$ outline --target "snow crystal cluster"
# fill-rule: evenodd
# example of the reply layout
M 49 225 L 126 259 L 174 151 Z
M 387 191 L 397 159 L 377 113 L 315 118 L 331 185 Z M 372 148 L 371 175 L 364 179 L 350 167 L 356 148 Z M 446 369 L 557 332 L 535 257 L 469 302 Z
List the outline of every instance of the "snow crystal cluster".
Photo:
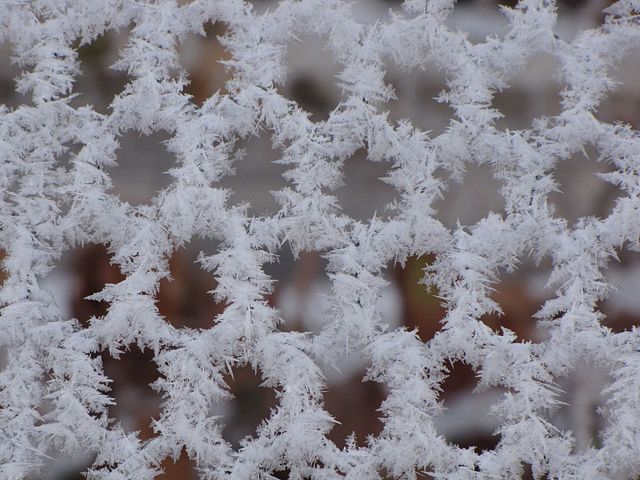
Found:
M 612 74 L 628 52 L 640 48 L 640 5 L 634 0 L 621 0 L 604 10 L 602 25 L 564 41 L 554 34 L 558 7 L 550 0 L 523 0 L 514 8 L 501 8 L 509 23 L 507 31 L 476 43 L 446 22 L 454 8 L 453 0 L 410 0 L 375 23 L 360 24 L 346 0 L 284 0 L 263 13 L 242 0 L 1 0 L 0 43 L 8 44 L 21 73 L 15 84 L 26 100 L 16 108 L 0 106 L 0 239 L 6 278 L 0 291 L 0 344 L 5 362 L 0 374 L 0 479 L 41 478 L 52 458 L 73 458 L 91 451 L 96 458 L 85 472 L 89 479 L 153 479 L 162 461 L 186 451 L 203 479 L 269 479 L 286 470 L 289 479 L 513 479 L 530 470 L 535 478 L 586 479 L 631 479 L 640 474 L 640 331 L 633 329 L 616 333 L 603 326 L 598 304 L 611 293 L 602 270 L 623 250 L 640 249 L 640 135 L 627 125 L 601 122 L 595 114 L 600 102 L 617 87 Z M 383 431 L 362 445 L 351 442 L 341 449 L 327 438 L 334 422 L 323 406 L 324 368 L 351 351 L 360 351 L 370 363 L 366 380 L 384 384 L 389 393 L 379 410 Z M 332 288 L 321 332 L 287 332 L 280 329 L 281 313 L 264 299 L 274 283 L 264 269 L 286 246 L 294 252 L 317 251 L 327 259 Z M 228 306 L 209 329 L 175 329 L 159 314 L 155 300 L 160 280 L 169 275 L 168 260 L 176 249 L 195 238 L 215 239 L 219 248 L 199 261 L 218 281 L 213 295 Z M 468 364 L 478 375 L 480 388 L 501 387 L 505 392 L 491 410 L 498 420 L 500 440 L 495 449 L 480 451 L 451 444 L 436 432 L 433 419 L 443 410 L 438 392 L 452 361 Z M 90 297 L 109 304 L 108 313 L 84 326 L 63 314 L 41 282 L 66 252 L 87 243 L 103 244 L 126 278 Z M 152 351 L 161 376 L 153 386 L 165 399 L 151 438 L 143 440 L 108 417 L 111 381 L 104 373 L 99 351 L 116 356 L 134 345 Z M 529 257 L 552 264 L 549 284 L 556 293 L 531 320 L 548 326 L 548 337 L 539 343 L 521 342 L 510 330 L 493 331 L 480 318 L 501 308 L 490 297 L 497 278 Z M 426 344 L 412 330 L 386 325 L 377 302 L 386 284 L 384 270 L 413 256 L 433 257 L 425 274 L 425 288 L 436 288 L 447 310 L 442 329 Z M 553 173 L 557 165 L 589 146 L 614 170 L 602 177 L 624 191 L 607 218 L 585 217 L 573 225 L 555 214 L 547 196 L 557 188 Z M 605 366 L 612 373 L 602 413 L 607 421 L 600 444 L 576 451 L 573 433 L 554 428 L 548 416 L 560 403 L 553 382 L 584 362 Z M 286 50 L 304 34 L 322 38 L 340 70 L 336 80 L 345 97 L 326 119 L 317 121 L 279 90 L 286 77 Z M 129 132 L 170 134 L 167 147 L 176 159 L 171 183 L 146 204 L 131 205 L 114 194 L 110 173 L 116 165 L 120 137 Z M 532 58 L 543 53 L 558 59 L 562 101 L 558 116 L 537 118 L 528 129 L 512 131 L 495 127 L 500 114 L 491 101 Z M 274 215 L 249 216 L 247 206 L 229 201 L 230 191 L 218 185 L 223 177 L 235 174 L 237 144 L 260 131 L 267 132 L 287 169 L 276 197 L 280 208 Z M 439 98 L 454 112 L 446 130 L 433 138 L 407 121 L 390 122 L 384 106 L 395 94 L 384 79 L 390 62 L 408 71 L 437 67 L 448 81 Z M 279 401 L 267 420 L 236 449 L 224 439 L 215 407 L 231 395 L 223 377 L 240 365 L 256 368 Z M 114 67 L 131 78 L 104 113 L 72 105 L 79 68 L 77 49 L 109 31 L 129 32 Z M 437 220 L 431 204 L 443 194 L 447 178 L 460 176 L 471 165 L 488 165 L 501 186 L 504 214 L 489 213 L 473 225 L 449 229 Z M 184 90 L 188 80 L 176 48 L 186 34 L 203 34 L 206 22 L 224 24 L 226 33 L 219 39 L 231 55 L 227 87 L 198 105 Z M 365 148 L 368 161 L 387 165 L 386 182 L 398 192 L 388 217 L 357 221 L 341 208 L 334 193 L 343 181 L 345 160 Z

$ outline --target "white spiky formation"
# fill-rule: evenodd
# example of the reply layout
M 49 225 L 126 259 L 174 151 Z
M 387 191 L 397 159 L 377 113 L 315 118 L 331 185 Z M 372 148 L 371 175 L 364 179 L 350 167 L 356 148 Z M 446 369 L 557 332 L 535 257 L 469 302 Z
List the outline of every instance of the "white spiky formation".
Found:
M 70 456 L 89 450 L 98 454 L 87 476 L 94 479 L 153 479 L 162 460 L 185 449 L 204 479 L 268 479 L 273 471 L 288 469 L 290 479 L 343 479 L 416 478 L 416 471 L 447 479 L 517 478 L 529 463 L 535 476 L 554 478 L 635 478 L 640 472 L 640 360 L 638 331 L 613 332 L 602 326 L 597 303 L 609 294 L 602 268 L 623 249 L 637 250 L 640 231 L 640 136 L 628 126 L 601 122 L 593 115 L 603 98 L 616 87 L 610 73 L 625 54 L 640 46 L 640 4 L 622 0 L 609 7 L 603 24 L 566 42 L 555 37 L 556 5 L 550 0 L 522 0 L 515 9 L 502 9 L 509 21 L 509 31 L 476 44 L 446 23 L 455 5 L 450 0 L 406 0 L 402 10 L 374 24 L 357 24 L 348 2 L 340 0 L 282 0 L 274 10 L 259 14 L 241 0 L 147 1 L 133 0 L 1 0 L 0 41 L 9 42 L 23 72 L 16 85 L 31 101 L 14 109 L 0 107 L 0 236 L 7 278 L 1 289 L 0 343 L 7 351 L 7 364 L 0 373 L 0 479 L 36 478 L 52 452 Z M 326 437 L 333 420 L 323 407 L 321 364 L 350 349 L 361 350 L 371 363 L 368 379 L 386 384 L 389 393 L 379 412 L 385 428 L 364 447 L 350 445 L 341 450 Z M 328 322 L 318 335 L 279 331 L 280 313 L 265 301 L 273 280 L 262 269 L 287 241 L 294 252 L 318 251 L 328 259 L 328 273 L 333 283 Z M 216 297 L 229 305 L 210 330 L 175 329 L 158 313 L 154 298 L 173 251 L 193 238 L 214 238 L 220 249 L 201 262 L 217 279 Z M 454 446 L 436 433 L 433 418 L 439 412 L 438 387 L 447 375 L 446 363 L 460 360 L 478 372 L 481 386 L 500 386 L 508 391 L 494 407 L 501 439 L 495 450 L 479 452 Z M 157 435 L 145 442 L 108 420 L 109 386 L 96 352 L 106 349 L 114 355 L 133 343 L 152 350 L 162 378 L 155 385 L 165 398 L 161 415 L 153 425 Z M 39 281 L 70 248 L 88 242 L 106 245 L 126 279 L 91 297 L 109 303 L 108 313 L 85 327 L 63 316 Z M 557 293 L 536 315 L 549 326 L 549 338 L 537 344 L 521 343 L 510 331 L 494 332 L 478 319 L 499 308 L 489 295 L 500 270 L 513 268 L 528 255 L 552 260 L 550 283 Z M 424 344 L 414 332 L 386 326 L 376 305 L 385 283 L 382 270 L 409 257 L 429 254 L 436 258 L 426 275 L 447 306 L 444 328 Z M 574 453 L 571 433 L 556 430 L 547 417 L 558 401 L 551 383 L 584 360 L 606 365 L 612 374 L 602 445 Z M 557 165 L 589 144 L 615 169 L 605 178 L 624 192 L 607 218 L 584 217 L 575 226 L 554 215 L 547 200 Z M 231 204 L 218 182 L 232 171 L 234 146 L 258 130 L 268 131 L 287 168 L 276 214 L 249 218 L 246 207 Z M 340 71 L 337 81 L 346 95 L 325 121 L 316 121 L 277 89 L 286 75 L 286 49 L 300 35 L 324 37 Z M 146 204 L 133 206 L 113 194 L 108 168 L 115 165 L 119 137 L 130 131 L 170 133 L 169 149 L 176 157 L 171 184 Z M 562 112 L 516 132 L 496 129 L 492 97 L 540 52 L 557 57 L 562 90 Z M 410 71 L 434 64 L 448 79 L 441 98 L 454 112 L 447 130 L 433 139 L 406 122 L 390 123 L 383 105 L 394 95 L 384 78 L 389 60 Z M 260 369 L 267 385 L 277 390 L 278 407 L 238 451 L 224 440 L 213 407 L 229 395 L 223 377 L 231 367 L 248 364 Z M 78 70 L 77 48 L 110 30 L 129 29 L 128 39 L 115 66 L 132 79 L 113 101 L 108 114 L 70 106 Z M 456 175 L 472 164 L 488 165 L 501 185 L 505 214 L 488 214 L 474 225 L 450 230 L 435 218 L 431 203 L 442 194 L 443 176 Z M 225 89 L 198 106 L 182 91 L 187 81 L 176 51 L 178 41 L 189 33 L 202 33 L 205 22 L 223 22 L 232 78 Z M 358 222 L 344 213 L 332 191 L 340 185 L 344 161 L 363 147 L 369 161 L 389 164 L 386 181 L 398 191 L 391 216 Z M 81 147 L 66 166 L 61 160 L 72 143 Z

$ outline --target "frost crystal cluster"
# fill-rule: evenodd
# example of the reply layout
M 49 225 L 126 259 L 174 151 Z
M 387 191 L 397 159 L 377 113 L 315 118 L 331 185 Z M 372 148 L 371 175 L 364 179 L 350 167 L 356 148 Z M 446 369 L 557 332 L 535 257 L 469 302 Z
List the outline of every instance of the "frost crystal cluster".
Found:
M 268 479 L 285 470 L 289 479 L 513 479 L 529 468 L 535 478 L 586 479 L 631 479 L 640 474 L 640 334 L 634 329 L 615 333 L 603 326 L 598 305 L 611 291 L 602 270 L 623 250 L 638 251 L 640 230 L 640 135 L 627 125 L 603 123 L 594 116 L 601 101 L 617 86 L 611 74 L 627 53 L 640 47 L 640 5 L 632 0 L 621 0 L 604 10 L 602 25 L 564 41 L 555 35 L 556 5 L 549 0 L 523 0 L 514 8 L 502 8 L 510 28 L 477 44 L 447 23 L 455 4 L 449 0 L 406 0 L 400 9 L 372 24 L 359 23 L 344 0 L 284 0 L 262 14 L 241 0 L 154 1 L 150 0 L 1 0 L 0 41 L 9 44 L 22 73 L 15 81 L 27 100 L 15 109 L 0 105 L 0 238 L 7 277 L 1 289 L 0 343 L 6 361 L 0 373 L 0 479 L 42 478 L 51 458 L 73 458 L 90 451 L 97 456 L 85 473 L 91 479 L 153 479 L 162 461 L 185 450 L 204 479 Z M 389 393 L 379 410 L 383 431 L 362 445 L 351 442 L 341 449 L 327 438 L 334 423 L 322 404 L 326 383 L 322 368 L 351 351 L 360 351 L 371 364 L 365 379 L 385 385 Z M 264 299 L 274 282 L 263 270 L 288 245 L 295 254 L 315 250 L 327 259 L 332 288 L 324 326 L 319 333 L 281 331 L 281 313 Z M 159 314 L 155 301 L 160 280 L 169 275 L 168 260 L 177 248 L 196 238 L 214 239 L 219 248 L 199 261 L 218 281 L 213 295 L 228 306 L 209 329 L 175 329 Z M 463 449 L 438 436 L 433 419 L 443 409 L 437 395 L 452 362 L 469 364 L 478 375 L 480 388 L 498 386 L 505 392 L 493 407 L 501 438 L 495 450 Z M 110 381 L 103 371 L 99 351 L 115 356 L 134 345 L 152 351 L 161 376 L 153 386 L 163 397 L 162 413 L 154 422 L 155 437 L 143 440 L 108 417 Z M 126 280 L 108 285 L 91 299 L 109 303 L 108 313 L 85 326 L 63 315 L 41 281 L 68 251 L 86 243 L 104 244 Z M 530 257 L 553 265 L 549 282 L 555 293 L 531 320 L 546 323 L 549 337 L 537 344 L 520 342 L 510 330 L 494 331 L 479 319 L 500 308 L 490 297 L 496 279 Z M 386 325 L 378 307 L 386 268 L 416 256 L 433 257 L 425 274 L 425 288 L 436 288 L 447 310 L 443 328 L 426 344 L 412 330 Z M 573 436 L 552 426 L 548 414 L 559 404 L 553 381 L 585 362 L 606 366 L 611 373 L 603 414 L 607 421 L 601 444 L 577 451 Z M 553 172 L 560 163 L 589 146 L 614 170 L 603 177 L 624 192 L 607 218 L 584 217 L 574 225 L 555 215 L 547 196 L 557 188 Z M 563 90 L 560 114 L 536 119 L 528 130 L 498 130 L 492 100 L 532 58 L 543 53 L 557 58 Z M 176 159 L 171 183 L 146 204 L 131 205 L 114 194 L 109 171 L 115 167 L 120 138 L 127 132 L 168 132 L 167 147 Z M 326 120 L 317 121 L 279 90 L 286 76 L 286 51 L 304 34 L 322 38 L 340 70 L 336 80 L 345 95 Z M 267 131 L 286 169 L 275 215 L 249 216 L 246 205 L 233 204 L 219 180 L 234 173 L 237 144 L 260 131 Z M 390 61 L 408 71 L 437 67 L 446 77 L 447 87 L 438 98 L 454 112 L 446 131 L 432 138 L 406 121 L 390 122 L 384 106 L 395 94 L 384 78 Z M 73 107 L 74 82 L 79 73 L 78 48 L 110 30 L 130 32 L 114 66 L 131 78 L 104 114 L 89 106 Z M 235 450 L 224 438 L 215 407 L 231 395 L 223 377 L 236 366 L 259 368 L 266 386 L 276 391 L 278 403 L 266 421 Z M 488 213 L 476 224 L 449 229 L 436 219 L 432 202 L 443 194 L 447 178 L 461 175 L 470 165 L 487 165 L 501 185 L 505 214 Z M 198 105 L 183 91 L 188 81 L 176 51 L 187 34 L 203 34 L 206 22 L 226 25 L 221 41 L 231 55 L 227 87 Z M 398 193 L 388 217 L 357 221 L 340 207 L 334 192 L 342 184 L 344 163 L 361 148 L 369 161 L 388 165 L 386 180 Z

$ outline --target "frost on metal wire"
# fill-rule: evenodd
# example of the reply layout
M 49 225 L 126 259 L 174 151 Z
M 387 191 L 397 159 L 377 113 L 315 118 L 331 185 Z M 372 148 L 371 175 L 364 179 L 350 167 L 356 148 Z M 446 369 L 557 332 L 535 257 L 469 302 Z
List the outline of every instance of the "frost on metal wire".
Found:
M 7 278 L 1 289 L 0 342 L 8 360 L 0 375 L 0 479 L 39 478 L 53 455 L 69 458 L 87 450 L 98 454 L 86 474 L 93 479 L 151 479 L 160 472 L 160 462 L 185 450 L 205 479 L 269 479 L 273 472 L 287 470 L 291 479 L 412 479 L 426 474 L 447 479 L 518 478 L 527 463 L 536 478 L 635 478 L 640 472 L 640 341 L 637 330 L 614 333 L 602 326 L 597 305 L 610 291 L 601 270 L 623 249 L 638 250 L 640 229 L 640 136 L 626 125 L 603 123 L 593 116 L 601 100 L 617 86 L 610 74 L 626 53 L 640 47 L 640 6 L 632 0 L 621 0 L 608 8 L 602 25 L 565 42 L 555 37 L 556 5 L 547 0 L 522 0 L 515 9 L 502 8 L 510 24 L 507 33 L 476 44 L 446 23 L 455 5 L 449 0 L 406 0 L 401 9 L 373 24 L 358 24 L 348 2 L 339 0 L 284 0 L 263 14 L 240 0 L 151 1 L 121 0 L 1 0 L 0 41 L 10 44 L 21 73 L 16 88 L 29 99 L 17 108 L 0 107 L 0 236 Z M 367 379 L 385 384 L 390 393 L 379 410 L 384 429 L 364 445 L 339 448 L 326 437 L 334 422 L 321 402 L 325 382 L 320 367 L 351 348 L 364 352 L 371 364 Z M 326 257 L 333 286 L 325 328 L 318 334 L 279 331 L 281 315 L 264 300 L 273 282 L 263 269 L 287 242 L 294 252 L 319 251 Z M 154 298 L 173 251 L 196 237 L 219 241 L 217 253 L 200 259 L 219 283 L 214 295 L 229 305 L 209 330 L 174 329 L 158 312 Z M 463 361 L 478 373 L 481 386 L 502 386 L 506 392 L 495 406 L 501 440 L 494 450 L 479 452 L 450 444 L 435 431 L 433 418 L 441 409 L 437 393 L 451 361 Z M 164 397 L 162 415 L 154 421 L 155 436 L 143 441 L 108 418 L 109 386 L 97 352 L 106 350 L 115 355 L 132 345 L 151 349 L 162 377 L 153 385 Z M 87 242 L 104 244 L 127 279 L 107 286 L 91 298 L 108 302 L 108 313 L 83 329 L 76 319 L 64 317 L 40 282 L 66 251 Z M 539 344 L 521 343 L 510 331 L 494 332 L 478 319 L 499 308 L 489 296 L 499 271 L 513 269 L 528 255 L 553 262 L 550 283 L 557 293 L 536 315 L 549 326 L 549 337 Z M 382 270 L 421 254 L 434 257 L 424 280 L 437 288 L 447 308 L 444 328 L 425 344 L 412 331 L 386 326 L 376 304 L 385 283 Z M 557 430 L 547 420 L 557 401 L 552 381 L 586 360 L 605 365 L 614 373 L 604 414 L 608 421 L 601 445 L 575 453 L 571 433 Z M 605 178 L 625 192 L 606 219 L 584 218 L 574 225 L 554 215 L 546 196 L 556 188 L 553 175 L 557 164 L 589 145 L 598 149 L 599 160 L 615 167 Z M 337 81 L 346 95 L 325 121 L 311 121 L 307 113 L 277 90 L 286 75 L 285 52 L 298 37 L 309 34 L 323 38 L 340 69 Z M 497 130 L 492 99 L 531 58 L 543 52 L 558 58 L 563 86 L 561 114 L 536 120 L 527 130 Z M 108 169 L 115 165 L 119 139 L 128 131 L 170 133 L 168 147 L 177 159 L 170 184 L 147 204 L 133 206 L 114 195 Z M 287 170 L 274 216 L 249 217 L 246 206 L 233 204 L 218 181 L 233 172 L 235 145 L 260 130 L 268 132 Z M 391 60 L 408 71 L 435 65 L 448 79 L 440 99 L 454 111 L 447 130 L 433 139 L 407 122 L 390 123 L 383 104 L 395 95 L 385 81 L 385 63 Z M 214 407 L 230 395 L 222 375 L 242 364 L 261 369 L 266 385 L 276 389 L 279 403 L 255 434 L 235 449 L 223 439 Z M 104 115 L 89 107 L 71 107 L 78 68 L 77 48 L 109 30 L 131 31 L 114 67 L 128 73 L 130 80 Z M 456 175 L 471 164 L 488 165 L 501 185 L 505 214 L 489 214 L 474 225 L 449 230 L 435 218 L 431 203 L 442 194 L 443 175 Z M 223 46 L 233 55 L 227 64 L 232 76 L 225 89 L 198 106 L 182 91 L 188 81 L 179 61 L 176 45 L 188 33 L 202 34 L 208 21 L 226 24 Z M 389 218 L 356 221 L 343 212 L 333 192 L 341 183 L 344 160 L 363 147 L 370 162 L 387 162 L 389 182 L 399 195 Z

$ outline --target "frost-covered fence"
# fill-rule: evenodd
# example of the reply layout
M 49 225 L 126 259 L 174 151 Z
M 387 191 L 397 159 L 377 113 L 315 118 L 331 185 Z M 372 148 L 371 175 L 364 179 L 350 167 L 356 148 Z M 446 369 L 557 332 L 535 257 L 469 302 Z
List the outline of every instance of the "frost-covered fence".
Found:
M 150 479 L 159 473 L 160 462 L 185 450 L 204 479 L 269 479 L 277 471 L 291 479 L 470 478 L 518 478 L 529 468 L 535 478 L 636 478 L 640 473 L 640 340 L 636 328 L 615 333 L 603 326 L 598 304 L 611 293 L 602 271 L 619 253 L 640 248 L 640 136 L 628 126 L 599 121 L 598 104 L 616 87 L 612 74 L 625 55 L 640 46 L 640 5 L 622 0 L 607 8 L 602 25 L 565 41 L 554 34 L 557 7 L 550 1 L 525 0 L 504 12 L 510 23 L 507 33 L 476 44 L 447 23 L 454 2 L 412 0 L 376 23 L 358 23 L 348 2 L 336 0 L 282 0 L 274 10 L 257 13 L 244 1 L 5 0 L 0 2 L 0 41 L 9 44 L 21 70 L 16 89 L 26 97 L 18 108 L 0 107 L 0 231 L 6 277 L 1 290 L 0 342 L 4 358 L 0 378 L 0 479 L 42 478 L 54 459 L 96 454 L 87 476 L 98 479 Z M 361 351 L 371 364 L 366 378 L 385 385 L 389 394 L 379 410 L 384 429 L 365 444 L 339 448 L 326 437 L 334 422 L 323 406 L 324 368 L 351 351 Z M 200 260 L 217 281 L 214 297 L 228 305 L 211 329 L 175 329 L 158 312 L 154 298 L 173 251 L 196 237 L 219 241 L 218 251 Z M 263 269 L 287 244 L 296 253 L 315 250 L 328 259 L 328 273 L 333 284 L 320 333 L 282 332 L 280 312 L 264 300 L 273 282 Z M 473 367 L 481 387 L 501 387 L 505 393 L 492 409 L 500 426 L 498 447 L 484 451 L 460 448 L 437 434 L 433 419 L 441 412 L 438 390 L 455 360 Z M 153 385 L 165 399 L 151 439 L 142 440 L 108 418 L 109 386 L 98 353 L 106 350 L 113 356 L 133 345 L 151 350 L 162 377 Z M 86 243 L 104 244 L 126 278 L 91 297 L 109 304 L 108 313 L 85 326 L 63 315 L 41 281 L 67 251 Z M 424 282 L 437 289 L 447 309 L 443 328 L 424 344 L 414 332 L 386 325 L 379 308 L 384 268 L 417 256 L 432 257 Z M 556 293 L 532 319 L 548 326 L 548 337 L 537 344 L 522 342 L 509 330 L 495 332 L 479 319 L 500 308 L 491 297 L 492 284 L 529 257 L 552 263 L 549 283 Z M 177 159 L 170 184 L 147 204 L 131 205 L 113 194 L 109 171 L 115 167 L 119 139 L 128 131 L 170 133 L 168 147 Z M 339 69 L 338 82 L 345 98 L 324 120 L 312 121 L 303 109 L 280 93 L 286 70 L 286 51 L 300 36 L 312 34 L 324 40 Z M 602 177 L 624 192 L 607 217 L 584 217 L 573 225 L 554 213 L 548 200 L 558 165 L 589 146 L 614 170 Z M 495 127 L 501 113 L 491 106 L 493 97 L 540 52 L 556 57 L 560 65 L 563 109 L 558 116 L 538 118 L 528 129 L 512 131 Z M 286 170 L 284 187 L 275 193 L 280 208 L 274 215 L 248 216 L 246 205 L 233 204 L 219 182 L 234 172 L 236 144 L 261 130 L 268 132 Z M 553 427 L 548 416 L 559 404 L 555 381 L 584 363 L 604 366 L 610 373 L 601 444 L 576 450 L 573 434 Z M 409 72 L 430 66 L 445 74 L 447 87 L 438 98 L 454 111 L 447 130 L 433 138 L 406 122 L 389 122 L 384 104 L 395 96 L 384 77 L 390 61 Z M 223 438 L 215 407 L 230 395 L 223 375 L 244 364 L 260 370 L 266 386 L 276 391 L 278 403 L 266 422 L 236 450 Z M 115 66 L 131 78 L 104 113 L 73 105 L 78 47 L 114 30 L 130 32 Z M 505 203 L 505 214 L 487 213 L 479 222 L 451 230 L 437 220 L 431 203 L 445 193 L 443 184 L 475 164 L 490 167 Z M 199 105 L 183 92 L 188 81 L 176 50 L 179 40 L 191 33 L 203 34 L 207 21 L 226 26 L 221 42 L 231 54 L 227 87 Z M 332 194 L 342 181 L 344 161 L 364 147 L 369 162 L 382 162 L 397 196 L 389 216 L 354 221 Z

